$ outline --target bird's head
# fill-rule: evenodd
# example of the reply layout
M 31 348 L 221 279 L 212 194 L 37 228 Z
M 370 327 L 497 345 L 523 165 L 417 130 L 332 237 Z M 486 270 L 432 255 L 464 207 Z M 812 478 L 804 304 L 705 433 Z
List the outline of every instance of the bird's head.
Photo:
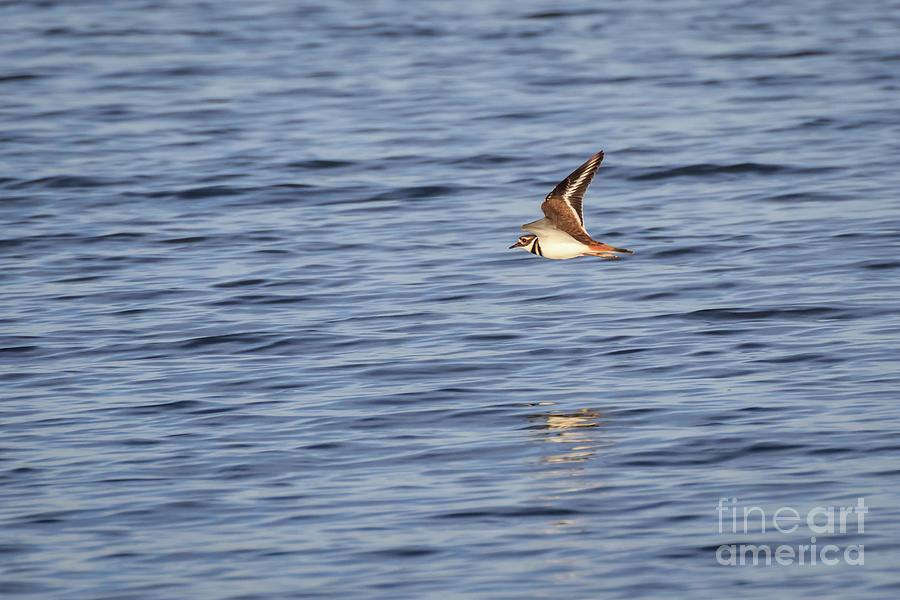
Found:
M 518 248 L 522 248 L 527 251 L 530 251 L 533 245 L 537 238 L 537 236 L 533 235 L 524 235 L 519 237 L 516 243 L 509 247 L 509 249 Z

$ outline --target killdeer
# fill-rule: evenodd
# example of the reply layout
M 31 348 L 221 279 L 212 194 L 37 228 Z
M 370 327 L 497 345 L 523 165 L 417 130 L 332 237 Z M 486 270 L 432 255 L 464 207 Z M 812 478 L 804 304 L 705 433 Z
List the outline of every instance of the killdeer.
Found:
M 520 228 L 534 235 L 523 235 L 510 248 L 521 248 L 536 255 L 551 259 L 567 259 L 587 255 L 610 259 L 620 258 L 615 253 L 634 254 L 629 250 L 613 247 L 599 242 L 590 237 L 584 227 L 582 201 L 584 195 L 604 157 L 602 150 L 593 156 L 557 185 L 547 196 L 540 207 L 546 217 L 524 225 Z

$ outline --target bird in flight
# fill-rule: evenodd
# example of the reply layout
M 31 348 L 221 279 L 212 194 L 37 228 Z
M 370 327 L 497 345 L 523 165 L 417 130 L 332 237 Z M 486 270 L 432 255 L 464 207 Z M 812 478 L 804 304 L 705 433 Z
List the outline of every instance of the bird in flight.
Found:
M 521 229 L 533 235 L 523 235 L 510 248 L 521 248 L 536 255 L 551 259 L 568 259 L 585 255 L 611 259 L 620 258 L 616 253 L 634 254 L 630 250 L 613 247 L 594 240 L 584 228 L 582 205 L 583 196 L 603 160 L 604 154 L 602 150 L 593 156 L 557 185 L 547 196 L 540 207 L 545 217 L 534 222 L 522 225 Z

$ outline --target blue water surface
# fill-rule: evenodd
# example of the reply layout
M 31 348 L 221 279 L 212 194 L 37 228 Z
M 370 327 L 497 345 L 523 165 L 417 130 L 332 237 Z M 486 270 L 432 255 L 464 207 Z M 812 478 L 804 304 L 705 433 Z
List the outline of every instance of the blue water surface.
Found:
M 282 1 L 48 0 L 0 3 L 0 589 L 2 598 L 131 599 L 425 599 L 814 597 L 892 599 L 900 592 L 900 352 L 900 198 L 900 6 L 895 2 L 596 2 Z M 636 252 L 620 260 L 553 261 L 508 249 L 555 183 L 601 148 L 607 156 L 585 199 L 585 224 L 595 238 Z M 786 562 L 728 563 L 743 543 L 807 553 Z M 780 507 L 799 516 L 788 533 L 771 518 Z M 843 529 L 826 525 L 862 499 L 867 511 L 846 511 Z

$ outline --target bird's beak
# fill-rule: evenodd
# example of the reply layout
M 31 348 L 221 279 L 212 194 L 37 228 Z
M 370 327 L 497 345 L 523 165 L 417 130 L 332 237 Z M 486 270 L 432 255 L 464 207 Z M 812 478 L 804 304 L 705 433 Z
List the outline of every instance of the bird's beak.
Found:
M 519 246 L 519 242 L 517 242 L 509 247 L 508 249 L 512 249 L 517 247 Z

